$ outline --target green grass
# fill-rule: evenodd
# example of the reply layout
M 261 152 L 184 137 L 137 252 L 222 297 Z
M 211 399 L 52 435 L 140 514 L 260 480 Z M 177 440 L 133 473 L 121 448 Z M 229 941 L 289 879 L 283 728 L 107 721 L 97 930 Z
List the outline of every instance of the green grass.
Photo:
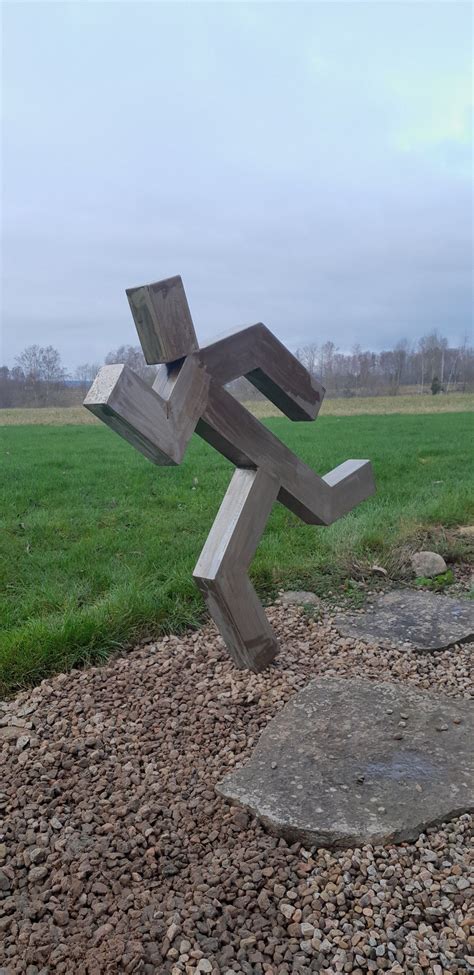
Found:
M 204 616 L 203 603 L 190 575 L 230 478 L 233 468 L 202 441 L 194 437 L 181 468 L 156 468 L 105 427 L 85 426 L 12 426 L 1 429 L 1 446 L 5 470 L 2 543 L 0 677 L 6 690 L 37 681 L 50 673 L 95 660 L 142 637 L 196 625 Z M 320 593 L 348 591 L 373 562 L 386 567 L 392 577 L 401 574 L 406 547 L 435 535 L 437 551 L 461 558 L 469 540 L 450 531 L 455 525 L 473 523 L 472 483 L 468 452 L 473 422 L 468 414 L 321 417 L 315 424 L 293 424 L 283 418 L 267 419 L 268 426 L 321 474 L 350 457 L 370 457 L 374 463 L 378 494 L 328 529 L 303 525 L 283 507 L 276 505 L 252 566 L 252 578 L 260 594 L 268 598 L 281 586 L 313 589 Z

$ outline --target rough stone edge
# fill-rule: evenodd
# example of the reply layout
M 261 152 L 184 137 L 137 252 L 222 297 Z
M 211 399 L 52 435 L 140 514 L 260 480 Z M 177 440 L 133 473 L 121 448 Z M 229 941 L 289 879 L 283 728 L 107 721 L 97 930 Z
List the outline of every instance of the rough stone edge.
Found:
M 341 628 L 341 612 L 331 616 L 331 621 L 339 634 L 345 638 L 355 639 L 369 645 L 377 644 L 381 649 L 408 649 L 418 653 L 438 653 L 474 642 L 474 629 L 463 637 L 452 640 L 440 647 L 422 647 L 408 640 L 391 640 L 383 636 L 363 636 L 352 628 L 358 618 L 362 618 L 362 614 L 347 614 L 342 624 L 346 631 Z M 439 593 L 441 597 L 454 602 L 464 602 L 469 606 L 472 601 L 467 597 L 454 597 L 444 593 Z M 363 612 L 377 609 L 374 604 L 369 598 L 362 608 Z M 396 587 L 387 589 L 377 595 L 386 595 L 394 591 L 405 591 Z M 412 587 L 406 587 L 406 592 L 420 592 Z
M 371 637 L 354 631 L 349 623 L 343 630 L 338 622 L 338 617 L 333 617 L 334 625 L 339 634 L 345 638 L 350 638 L 369 645 L 376 645 L 383 649 L 393 649 L 397 650 L 402 649 L 409 650 L 421 654 L 432 654 L 439 653 L 474 642 L 474 631 L 461 638 L 454 639 L 440 647 L 422 647 L 407 640 L 391 640 L 375 634 Z
M 474 801 L 466 807 L 457 808 L 441 815 L 428 820 L 416 827 L 395 830 L 390 835 L 377 833 L 362 836 L 357 834 L 348 835 L 339 833 L 329 841 L 328 834 L 322 831 L 314 831 L 282 824 L 278 825 L 267 816 L 260 813 L 253 802 L 243 802 L 226 791 L 226 777 L 215 786 L 216 793 L 232 806 L 241 808 L 252 814 L 261 824 L 269 834 L 283 839 L 289 843 L 299 842 L 306 848 L 312 847 L 339 850 L 359 848 L 369 845 L 376 846 L 389 846 L 395 844 L 415 842 L 423 832 L 432 827 L 438 827 L 464 815 L 474 814 Z

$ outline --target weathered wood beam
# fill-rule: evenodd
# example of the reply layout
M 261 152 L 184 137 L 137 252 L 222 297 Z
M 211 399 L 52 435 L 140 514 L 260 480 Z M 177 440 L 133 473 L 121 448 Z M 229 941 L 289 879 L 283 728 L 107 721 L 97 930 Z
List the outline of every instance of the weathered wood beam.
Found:
M 281 485 L 278 499 L 303 520 L 308 523 L 328 525 L 352 509 L 362 500 L 374 493 L 375 486 L 370 462 L 365 460 L 347 461 L 323 478 L 319 476 L 292 452 L 225 390 L 212 379 L 210 386 L 207 406 L 196 428 L 196 432 L 236 465 L 262 469 L 279 479 Z
M 237 469 L 235 472 L 192 575 L 204 596 L 208 608 L 237 667 L 260 671 L 275 657 L 278 647 L 277 640 L 253 587 L 246 573 L 264 529 L 273 504 L 278 494 L 279 484 L 277 479 L 261 470 Z
M 237 566 L 243 571 L 247 570 L 254 555 L 279 490 L 279 483 L 276 477 L 261 470 L 245 469 L 236 468 L 210 532 L 194 570 L 195 575 L 211 580 L 232 570 Z
M 188 442 L 206 405 L 209 385 L 209 378 L 197 359 L 192 356 L 186 359 L 173 384 L 170 398 L 164 399 L 126 365 L 109 365 L 101 368 L 84 402 L 85 407 L 157 465 L 176 465 L 181 462 Z
M 236 666 L 240 669 L 249 669 L 256 673 L 262 671 L 276 656 L 278 649 L 278 642 L 258 597 L 247 575 L 239 577 L 236 575 L 209 582 L 196 577 L 195 581 L 203 596 L 210 614 L 213 619 Z
M 244 376 L 286 415 L 293 420 L 314 420 L 318 413 L 325 393 L 324 387 L 312 377 L 302 364 L 272 333 L 263 323 L 257 323 L 215 340 L 200 350 L 198 356 L 214 380 L 221 385 Z

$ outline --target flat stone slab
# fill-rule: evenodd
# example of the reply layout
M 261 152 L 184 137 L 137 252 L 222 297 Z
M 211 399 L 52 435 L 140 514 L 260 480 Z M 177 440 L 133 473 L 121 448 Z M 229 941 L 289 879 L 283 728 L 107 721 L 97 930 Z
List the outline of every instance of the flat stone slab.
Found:
M 407 688 L 400 684 L 374 683 L 366 679 L 316 679 L 294 697 L 266 727 L 248 764 L 223 778 L 216 790 L 228 799 L 250 809 L 270 831 L 292 842 L 301 841 L 307 846 L 349 848 L 369 843 L 382 844 L 413 840 L 430 825 L 436 825 L 474 809 L 474 706 L 465 700 L 455 700 Z
M 392 645 L 410 644 L 417 650 L 426 652 L 446 649 L 456 644 L 474 640 L 474 602 L 467 600 L 457 600 L 453 598 L 424 591 L 407 590 L 390 591 L 373 599 L 362 613 L 340 614 L 335 618 L 335 625 L 342 635 L 370 642 Z

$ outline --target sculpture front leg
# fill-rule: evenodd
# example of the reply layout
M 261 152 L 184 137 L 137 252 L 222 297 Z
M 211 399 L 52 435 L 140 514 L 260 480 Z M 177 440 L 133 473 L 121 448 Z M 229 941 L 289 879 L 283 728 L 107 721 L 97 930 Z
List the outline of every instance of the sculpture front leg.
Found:
M 278 480 L 262 470 L 236 469 L 193 573 L 196 582 L 203 594 L 208 608 L 237 667 L 250 669 L 257 672 L 265 668 L 277 654 L 278 644 L 276 637 L 247 574 L 247 570 L 262 534 L 280 487 Z

